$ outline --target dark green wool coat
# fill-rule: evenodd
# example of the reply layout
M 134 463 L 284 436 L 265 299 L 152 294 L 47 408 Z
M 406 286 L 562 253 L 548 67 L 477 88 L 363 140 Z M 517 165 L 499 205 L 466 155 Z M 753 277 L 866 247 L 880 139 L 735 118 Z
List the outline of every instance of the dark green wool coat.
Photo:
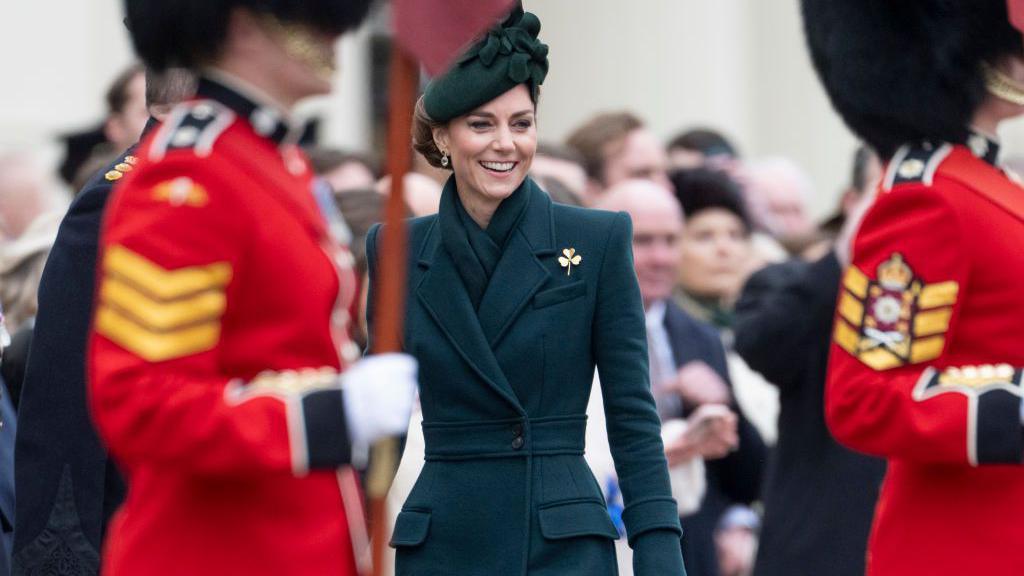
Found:
M 649 390 L 645 322 L 639 290 L 632 266 L 631 223 L 627 215 L 556 205 L 530 181 L 527 210 L 512 233 L 476 312 L 452 259 L 442 244 L 436 215 L 409 221 L 409 283 L 404 344 L 407 352 L 418 358 L 426 463 L 396 522 L 391 543 L 397 550 L 397 576 L 611 576 L 617 574 L 613 541 L 618 536 L 607 512 L 600 489 L 583 458 L 586 411 L 595 367 L 600 371 L 608 435 L 625 502 L 624 522 L 634 551 L 637 576 L 683 576 L 676 505 L 671 496 L 658 416 Z M 375 226 L 366 240 L 373 292 L 380 228 Z M 582 258 L 569 272 L 557 259 L 567 247 Z

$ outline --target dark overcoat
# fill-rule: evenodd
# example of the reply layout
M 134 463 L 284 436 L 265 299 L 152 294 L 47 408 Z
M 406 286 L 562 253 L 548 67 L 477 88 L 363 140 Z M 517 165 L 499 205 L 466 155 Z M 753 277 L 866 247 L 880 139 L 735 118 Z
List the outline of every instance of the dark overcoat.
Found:
M 14 574 L 90 576 L 99 572 L 99 552 L 109 518 L 124 499 L 126 485 L 99 440 L 86 406 L 85 348 L 92 315 L 99 231 L 105 207 L 115 183 L 133 167 L 133 147 L 89 180 L 64 216 L 43 272 L 38 295 L 39 309 L 19 403 L 20 425 L 16 444 L 17 462 L 15 477 L 18 492 L 14 547 Z M 147 131 L 156 124 L 151 119 Z
M 4 380 L 0 376 L 0 576 L 10 576 L 10 558 L 12 547 L 13 526 L 15 515 L 15 491 L 13 470 L 14 462 L 14 441 L 17 428 L 16 416 Z
M 781 409 L 778 421 L 779 434 L 772 461 L 767 470 L 763 498 L 764 520 L 754 573 L 758 576 L 797 576 L 823 574 L 834 576 L 862 576 L 865 572 L 867 543 L 886 462 L 848 449 L 838 444 L 828 431 L 825 420 L 825 383 L 831 331 L 842 271 L 834 251 L 813 263 L 795 261 L 773 264 L 754 274 L 746 283 L 736 307 L 736 349 L 751 366 L 779 388 Z
M 553 204 L 544 192 L 528 181 L 530 197 L 523 216 L 511 234 L 476 312 L 453 260 L 443 245 L 437 215 L 412 220 L 409 225 L 409 285 L 404 346 L 419 361 L 426 463 L 397 519 L 391 543 L 397 550 L 398 576 L 512 576 L 610 576 L 616 574 L 613 540 L 618 536 L 605 507 L 600 488 L 583 458 L 587 407 L 595 366 L 599 370 L 610 444 L 624 496 L 624 519 L 639 575 L 681 574 L 677 507 L 671 496 L 658 418 L 649 387 L 644 314 L 632 260 L 629 216 Z M 368 234 L 367 247 L 373 289 L 380 227 Z M 569 248 L 581 259 L 571 268 L 559 260 Z

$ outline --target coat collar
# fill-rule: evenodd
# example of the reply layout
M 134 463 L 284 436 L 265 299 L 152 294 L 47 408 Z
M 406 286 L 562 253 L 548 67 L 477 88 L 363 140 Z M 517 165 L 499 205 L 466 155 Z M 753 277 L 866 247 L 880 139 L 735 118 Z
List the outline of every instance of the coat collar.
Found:
M 998 162 L 1000 151 L 1000 145 L 998 140 L 993 136 L 987 134 L 980 130 L 972 128 L 965 144 L 974 156 L 995 167 L 999 166 Z
M 550 198 L 533 180 L 528 178 L 530 198 L 524 215 L 518 224 L 517 230 L 526 240 L 531 251 L 538 256 L 549 256 L 556 253 L 552 205 Z M 427 233 L 418 255 L 418 262 L 421 267 L 429 268 L 436 257 L 436 252 L 441 248 L 440 232 L 435 219 Z
M 526 211 L 517 228 L 513 230 L 477 311 L 473 307 L 466 289 L 451 257 L 442 245 L 436 219 L 428 232 L 418 257 L 419 266 L 427 269 L 416 291 L 417 296 L 458 352 L 480 377 L 522 413 L 522 407 L 498 363 L 494 351 L 535 294 L 551 277 L 540 259 L 556 253 L 553 223 L 552 204 L 548 196 L 531 181 L 529 191 L 531 195 Z
M 292 121 L 287 110 L 254 87 L 236 77 L 217 69 L 206 69 L 200 78 L 197 89 L 197 97 L 212 99 L 226 106 L 241 118 L 245 118 L 257 134 L 271 141 L 278 146 L 297 145 L 303 132 L 303 126 Z

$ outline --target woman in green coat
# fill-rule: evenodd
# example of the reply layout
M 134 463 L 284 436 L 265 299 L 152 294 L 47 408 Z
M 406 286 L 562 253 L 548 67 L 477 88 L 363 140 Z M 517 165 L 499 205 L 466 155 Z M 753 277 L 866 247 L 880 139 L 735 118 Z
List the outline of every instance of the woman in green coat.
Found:
M 470 49 L 449 72 L 431 82 L 416 109 L 415 147 L 433 164 L 453 171 L 444 189 L 439 214 L 409 221 L 409 284 L 404 347 L 419 360 L 426 464 L 397 518 L 392 538 L 398 576 L 611 576 L 617 573 L 613 540 L 618 537 L 597 483 L 583 459 L 586 412 L 595 365 L 600 374 L 609 439 L 625 502 L 624 521 L 638 576 L 684 576 L 676 503 L 671 496 L 658 419 L 649 389 L 644 314 L 632 263 L 630 221 L 627 215 L 555 205 L 527 175 L 536 147 L 536 104 L 538 88 L 547 72 L 547 47 L 536 39 L 541 25 L 535 16 L 519 9 Z M 372 286 L 382 228 L 373 228 L 366 239 Z

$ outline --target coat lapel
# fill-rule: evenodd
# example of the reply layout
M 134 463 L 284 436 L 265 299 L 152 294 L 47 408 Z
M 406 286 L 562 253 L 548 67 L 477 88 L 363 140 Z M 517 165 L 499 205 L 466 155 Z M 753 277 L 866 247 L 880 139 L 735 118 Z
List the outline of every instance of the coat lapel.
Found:
M 688 334 L 692 333 L 694 327 L 689 327 L 685 326 L 686 318 L 680 310 L 676 309 L 670 298 L 666 303 L 666 308 L 664 320 L 664 326 L 669 338 L 673 359 L 678 369 L 693 359 L 693 350 L 692 342 L 685 342 Z
M 517 228 L 512 233 L 481 301 L 478 313 L 479 323 L 490 349 L 494 349 L 524 309 L 532 297 L 551 276 L 540 259 L 555 253 L 550 199 L 531 182 L 529 191 L 531 195 L 524 215 Z
M 466 289 L 452 259 L 440 242 L 440 232 L 435 221 L 421 252 L 419 266 L 428 268 L 416 290 L 417 297 L 458 353 L 481 378 L 520 412 L 523 410 L 499 364 L 484 334 Z

